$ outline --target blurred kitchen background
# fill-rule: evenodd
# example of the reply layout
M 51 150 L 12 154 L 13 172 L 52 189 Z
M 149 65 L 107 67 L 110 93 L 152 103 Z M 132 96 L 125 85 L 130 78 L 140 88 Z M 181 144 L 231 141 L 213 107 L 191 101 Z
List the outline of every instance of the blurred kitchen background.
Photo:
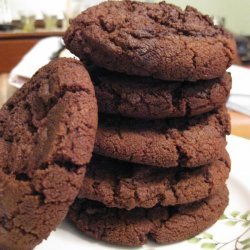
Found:
M 24 82 L 41 66 L 45 64 L 54 57 L 68 55 L 67 51 L 63 51 L 63 44 L 61 38 L 68 25 L 69 21 L 82 11 L 91 6 L 102 2 L 102 0 L 0 0 L 0 105 Z M 205 0 L 168 0 L 167 3 L 173 3 L 183 8 L 187 5 L 194 6 L 202 12 L 207 14 L 213 17 L 215 24 L 223 26 L 233 33 L 237 42 L 238 54 L 235 60 L 234 65 L 230 70 L 233 74 L 234 84 L 233 91 L 228 103 L 228 107 L 238 112 L 232 111 L 233 125 L 234 134 L 243 135 L 250 138 L 250 13 L 250 0 Z M 160 2 L 158 1 L 146 0 L 146 2 Z

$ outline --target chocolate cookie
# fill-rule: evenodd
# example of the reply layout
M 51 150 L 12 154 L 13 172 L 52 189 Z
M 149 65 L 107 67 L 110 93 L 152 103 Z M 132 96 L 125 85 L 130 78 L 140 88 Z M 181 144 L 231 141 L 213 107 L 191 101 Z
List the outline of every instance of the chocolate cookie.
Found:
M 211 164 L 201 167 L 192 169 L 182 168 L 158 169 L 142 165 L 138 165 L 96 155 L 94 155 L 90 163 L 79 194 L 77 198 L 84 198 L 98 201 L 109 207 L 124 208 L 128 210 L 138 207 L 150 208 L 158 204 L 165 206 L 189 203 L 206 198 L 212 194 L 216 193 L 225 183 L 230 171 L 230 162 L 229 155 L 225 152 L 222 157 Z
M 213 112 L 190 118 L 176 118 L 165 120 L 159 120 L 145 121 L 137 119 L 117 117 L 119 116 L 104 115 L 100 116 L 94 152 L 98 154 L 126 161 L 160 167 L 176 167 L 181 165 L 183 167 L 195 167 L 207 164 L 212 162 L 220 157 L 225 149 L 226 143 L 225 135 L 230 134 L 230 122 L 229 115 L 224 107 Z
M 217 78 L 223 76 L 226 70 L 232 63 L 236 50 L 235 42 L 233 36 L 223 29 L 214 25 L 212 19 L 189 6 L 184 11 L 173 5 L 164 2 L 158 3 L 145 3 L 130 1 L 108 1 L 88 9 L 75 18 L 72 22 L 64 37 L 65 44 L 68 49 L 82 60 L 91 61 L 96 65 L 112 71 L 123 72 L 131 75 L 146 76 L 151 76 L 158 79 L 167 80 L 186 80 L 193 81 Z
M 201 81 L 194 84 L 189 84 L 186 82 L 168 82 L 146 77 L 129 76 L 104 70 L 100 68 L 92 68 L 89 72 L 94 84 L 98 103 L 99 111 L 105 113 L 118 114 L 123 116 L 146 119 L 161 119 L 169 117 L 180 117 L 197 115 L 208 112 L 217 108 L 226 103 L 231 87 L 231 76 L 227 72 L 222 78 L 206 81 Z
M 23 250 L 31 250 L 51 233 L 66 215 L 70 206 L 79 192 L 85 172 L 85 166 L 90 160 L 93 148 L 97 126 L 97 105 L 93 86 L 87 72 L 81 63 L 72 59 L 58 59 L 41 68 L 27 83 L 10 98 L 0 111 L 0 249 Z
M 137 208 L 130 211 L 114 208 L 108 208 L 100 203 L 87 200 L 81 200 L 77 199 L 71 208 L 69 213 L 69 217 L 73 222 L 83 233 L 100 240 L 115 244 L 127 246 L 139 246 L 145 244 L 149 238 L 159 243 L 171 243 L 187 239 L 198 234 L 216 222 L 223 213 L 228 203 L 228 189 L 224 186 L 219 192 L 204 200 L 189 204 L 172 207 L 162 207 L 158 206 L 150 209 Z

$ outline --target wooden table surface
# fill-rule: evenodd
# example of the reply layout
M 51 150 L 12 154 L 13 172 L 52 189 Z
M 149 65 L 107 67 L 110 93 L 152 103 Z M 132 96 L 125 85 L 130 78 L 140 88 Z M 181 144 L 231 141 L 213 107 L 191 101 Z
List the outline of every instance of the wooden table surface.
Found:
M 232 134 L 235 135 L 250 139 L 250 116 L 247 116 L 237 112 L 231 111 L 229 111 L 231 117 L 232 129 Z M 8 74 L 0 74 L 0 107 L 16 90 L 16 88 L 9 85 L 8 82 Z

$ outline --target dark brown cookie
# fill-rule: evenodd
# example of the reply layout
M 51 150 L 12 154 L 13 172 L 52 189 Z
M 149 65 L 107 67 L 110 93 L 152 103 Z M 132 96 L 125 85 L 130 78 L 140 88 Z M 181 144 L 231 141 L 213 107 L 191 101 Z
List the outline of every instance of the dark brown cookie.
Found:
M 183 167 L 196 167 L 210 163 L 219 158 L 222 154 L 226 145 L 226 140 L 225 136 L 230 133 L 230 119 L 225 107 L 212 112 L 190 118 L 175 118 L 167 120 L 155 120 L 147 121 L 136 119 L 107 115 L 100 116 L 94 152 L 98 154 L 126 161 L 158 167 L 176 167 L 181 165 Z
M 69 217 L 73 222 L 83 233 L 95 238 L 101 240 L 114 244 L 129 246 L 139 246 L 145 244 L 149 238 L 159 243 L 170 243 L 185 240 L 198 234 L 216 222 L 223 213 L 228 203 L 228 189 L 224 186 L 219 192 L 201 201 L 189 204 L 172 207 L 162 207 L 158 206 L 150 209 L 137 208 L 130 211 L 114 208 L 108 208 L 100 203 L 88 200 L 81 200 L 77 199 L 71 208 L 69 213 Z
M 85 171 L 85 166 L 90 160 L 93 148 L 97 126 L 97 105 L 93 86 L 87 72 L 81 63 L 72 59 L 58 59 L 41 68 L 27 83 L 10 98 L 0 111 L 0 249 L 23 250 L 28 250 L 32 249 L 50 234 L 63 219 L 79 191 Z
M 150 208 L 158 204 L 165 206 L 189 203 L 206 198 L 212 194 L 216 193 L 225 183 L 228 177 L 230 170 L 230 162 L 229 155 L 225 152 L 222 157 L 211 164 L 197 168 L 192 169 L 182 168 L 158 169 L 112 159 L 96 155 L 94 155 L 90 163 L 79 194 L 78 198 L 84 198 L 98 201 L 109 207 L 123 208 L 130 210 L 139 207 Z
M 145 3 L 129 1 L 108 1 L 86 10 L 73 20 L 64 37 L 65 44 L 68 49 L 82 60 L 92 61 L 95 65 L 114 71 L 126 73 L 131 75 L 146 76 L 151 76 L 158 79 L 167 80 L 186 80 L 193 81 L 217 78 L 223 76 L 226 70 L 232 63 L 236 50 L 235 42 L 231 34 L 219 27 L 214 25 L 212 20 L 207 16 L 202 14 L 195 9 L 189 6 L 183 11 L 179 8 L 173 5 L 162 2 L 158 4 L 154 3 Z
M 231 87 L 231 76 L 227 72 L 224 77 L 206 81 L 200 81 L 195 84 L 190 84 L 186 82 L 168 82 L 146 77 L 126 76 L 128 75 L 111 72 L 100 68 L 92 67 L 89 72 L 94 84 L 98 103 L 99 111 L 104 113 L 117 114 L 124 116 L 145 119 L 161 119 L 169 117 L 179 117 L 199 115 L 215 109 L 225 104 L 229 95 Z

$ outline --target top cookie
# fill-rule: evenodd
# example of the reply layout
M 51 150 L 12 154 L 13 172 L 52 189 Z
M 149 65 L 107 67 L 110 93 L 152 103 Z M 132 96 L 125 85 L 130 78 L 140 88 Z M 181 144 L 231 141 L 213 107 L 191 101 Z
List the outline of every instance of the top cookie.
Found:
M 93 87 L 87 72 L 81 63 L 72 59 L 59 59 L 50 63 L 41 69 L 19 90 L 7 102 L 0 111 L 0 249 L 23 250 L 32 249 L 50 234 L 67 214 L 69 207 L 74 200 L 80 188 L 85 171 L 85 166 L 90 160 L 93 148 L 97 126 L 97 105 Z
M 235 43 L 232 35 L 221 28 L 214 25 L 211 19 L 207 16 L 202 14 L 195 9 L 189 6 L 183 11 L 179 8 L 173 5 L 162 2 L 158 4 L 154 3 L 146 3 L 127 1 L 108 1 L 86 10 L 73 20 L 64 37 L 66 47 L 73 53 L 83 60 L 89 60 L 98 66 L 114 71 L 123 72 L 131 75 L 146 76 L 151 76 L 158 79 L 169 80 L 184 80 L 193 81 L 210 79 L 223 76 L 226 69 L 231 65 L 235 52 Z

